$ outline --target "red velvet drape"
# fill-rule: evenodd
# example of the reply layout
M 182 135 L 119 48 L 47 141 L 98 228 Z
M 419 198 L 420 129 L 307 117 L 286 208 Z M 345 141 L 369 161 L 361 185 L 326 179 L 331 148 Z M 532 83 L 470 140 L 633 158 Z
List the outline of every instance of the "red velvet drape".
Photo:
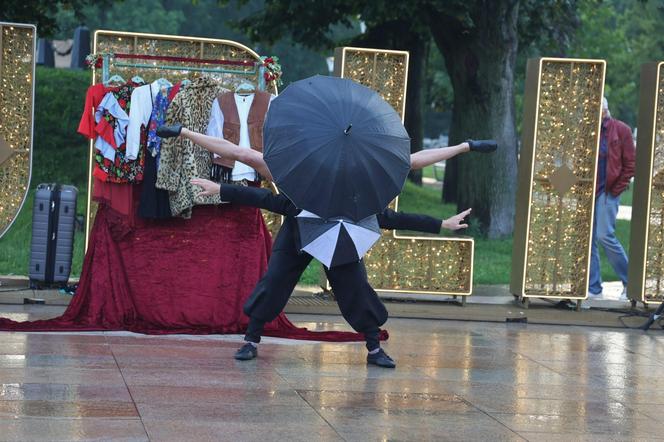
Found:
M 223 206 L 199 206 L 194 208 L 192 218 L 151 221 L 135 217 L 133 221 L 102 204 L 96 214 L 77 292 L 63 315 L 55 319 L 26 322 L 17 322 L 0 318 L 0 330 L 27 331 L 79 331 L 124 330 L 149 334 L 232 334 L 245 332 L 248 319 L 242 312 L 244 302 L 265 270 L 271 248 L 271 239 L 259 209 Z M 313 332 L 294 326 L 283 313 L 266 327 L 264 335 L 309 340 L 354 341 L 363 339 L 361 335 L 348 332 Z

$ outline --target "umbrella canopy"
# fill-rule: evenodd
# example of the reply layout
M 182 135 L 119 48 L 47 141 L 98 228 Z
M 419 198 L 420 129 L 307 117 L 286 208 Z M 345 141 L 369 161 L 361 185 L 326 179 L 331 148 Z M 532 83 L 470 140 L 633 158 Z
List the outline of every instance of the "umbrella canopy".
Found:
M 303 210 L 297 217 L 298 226 L 300 235 L 301 249 L 314 257 L 328 268 L 353 262 L 359 261 L 380 237 L 381 233 L 376 216 L 372 215 L 356 223 L 348 219 L 325 220 L 309 212 Z
M 293 83 L 272 101 L 264 126 L 264 158 L 278 187 L 298 208 L 308 210 L 323 218 L 344 217 L 357 222 L 380 212 L 400 193 L 410 168 L 410 139 L 396 111 L 374 91 L 351 80 L 336 77 L 316 76 Z

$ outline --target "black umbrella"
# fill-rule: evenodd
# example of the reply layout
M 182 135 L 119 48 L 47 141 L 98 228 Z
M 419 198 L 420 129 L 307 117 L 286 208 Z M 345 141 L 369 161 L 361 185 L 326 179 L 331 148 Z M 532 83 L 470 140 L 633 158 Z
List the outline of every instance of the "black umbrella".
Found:
M 410 140 L 398 114 L 376 92 L 349 79 L 321 76 L 317 76 L 292 83 L 272 102 L 264 126 L 264 158 L 278 187 L 299 208 L 308 210 L 323 218 L 344 217 L 357 221 L 380 212 L 400 193 L 410 168 Z

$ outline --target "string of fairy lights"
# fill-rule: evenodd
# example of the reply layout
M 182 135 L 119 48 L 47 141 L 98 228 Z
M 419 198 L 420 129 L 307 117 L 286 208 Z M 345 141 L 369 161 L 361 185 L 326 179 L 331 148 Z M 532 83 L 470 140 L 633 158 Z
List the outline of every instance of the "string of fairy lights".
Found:
M 472 286 L 472 263 L 474 243 L 472 239 L 426 238 L 395 238 L 391 232 L 384 232 L 381 239 L 364 258 L 370 281 L 376 289 L 441 294 L 469 294 Z M 345 48 L 343 72 L 344 76 L 377 91 L 403 117 L 402 112 L 406 98 L 407 70 L 406 53 L 385 52 L 374 50 Z
M 18 213 L 28 188 L 30 175 L 30 158 L 32 145 L 33 69 L 34 45 L 35 34 L 32 26 L 0 25 L 0 136 L 11 151 L 11 155 L 4 163 L 0 164 L 0 235 L 9 227 Z
M 543 60 L 540 76 L 540 97 L 539 101 L 532 189 L 524 289 L 525 296 L 552 297 L 566 296 L 584 298 L 586 293 L 589 252 L 592 225 L 593 191 L 598 141 L 599 107 L 601 102 L 604 63 L 591 61 Z
M 648 240 L 646 253 L 644 298 L 649 301 L 664 301 L 664 165 L 664 70 L 660 68 L 660 75 L 658 79 L 657 92 L 658 96 L 655 120 L 654 147 L 653 155 L 650 210 L 648 217 Z

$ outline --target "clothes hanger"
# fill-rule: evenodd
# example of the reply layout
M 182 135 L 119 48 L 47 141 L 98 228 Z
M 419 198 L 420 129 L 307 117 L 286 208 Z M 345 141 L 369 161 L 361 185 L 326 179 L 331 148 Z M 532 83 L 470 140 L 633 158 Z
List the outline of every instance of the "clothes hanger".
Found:
M 139 84 L 145 84 L 145 83 L 144 79 L 140 76 L 137 75 L 131 78 L 132 83 L 133 82 Z
M 108 85 L 112 83 L 125 83 L 125 81 L 121 76 L 116 74 L 112 76 L 103 84 Z
M 164 88 L 165 87 L 171 87 L 172 85 L 172 83 L 168 80 L 167 79 L 162 77 L 162 78 L 157 79 L 157 83 L 160 87 Z
M 243 80 L 243 81 L 239 83 L 235 89 L 235 93 L 239 95 L 249 95 L 255 93 L 255 86 L 251 83 L 245 80 Z
M 191 80 L 187 79 L 183 79 L 181 82 L 181 86 L 186 86 L 190 84 L 191 84 Z

